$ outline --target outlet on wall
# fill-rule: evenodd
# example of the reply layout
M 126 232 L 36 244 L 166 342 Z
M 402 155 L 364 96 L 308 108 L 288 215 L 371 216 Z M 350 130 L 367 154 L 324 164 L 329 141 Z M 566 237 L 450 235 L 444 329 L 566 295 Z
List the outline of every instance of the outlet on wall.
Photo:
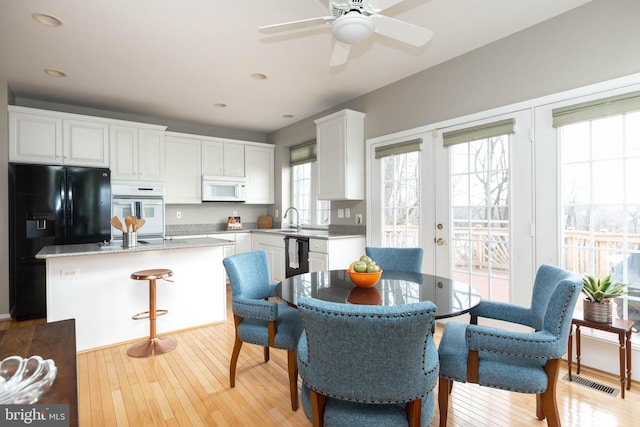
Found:
M 362 224 L 363 219 L 362 214 L 356 214 L 355 216 L 356 224 Z
M 176 211 L 176 217 L 177 219 L 181 219 L 182 217 L 181 211 Z
M 80 273 L 79 268 L 74 268 L 76 269 L 71 268 L 73 269 L 61 269 L 60 272 L 60 279 L 65 280 L 67 280 L 76 279 L 80 277 Z

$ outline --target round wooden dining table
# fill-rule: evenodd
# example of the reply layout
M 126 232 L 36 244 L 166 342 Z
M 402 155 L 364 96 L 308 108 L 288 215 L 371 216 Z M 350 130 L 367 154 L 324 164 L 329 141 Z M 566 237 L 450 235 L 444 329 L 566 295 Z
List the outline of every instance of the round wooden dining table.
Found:
M 422 301 L 432 301 L 436 306 L 436 319 L 448 318 L 466 313 L 479 304 L 481 298 L 479 293 L 470 285 L 435 275 L 398 271 L 384 270 L 381 277 L 374 287 L 366 288 L 357 287 L 350 279 L 346 270 L 329 270 L 300 274 L 285 279 L 276 285 L 275 291 L 278 297 L 291 306 L 295 307 L 299 298 L 304 297 L 310 297 L 322 300 L 347 304 L 394 305 L 407 304 Z

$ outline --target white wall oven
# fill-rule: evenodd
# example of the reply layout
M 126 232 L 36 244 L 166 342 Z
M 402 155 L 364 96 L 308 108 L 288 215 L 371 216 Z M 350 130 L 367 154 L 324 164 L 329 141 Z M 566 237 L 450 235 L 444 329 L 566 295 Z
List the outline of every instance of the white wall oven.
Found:
M 164 188 L 162 184 L 147 184 L 120 182 L 114 181 L 112 184 L 112 216 L 117 216 L 124 223 L 124 217 L 134 215 L 139 219 L 144 219 L 145 223 L 138 231 L 138 242 L 142 243 L 160 240 L 164 238 L 165 221 L 164 216 L 165 209 L 164 202 Z M 112 241 L 122 241 L 122 232 L 112 227 Z

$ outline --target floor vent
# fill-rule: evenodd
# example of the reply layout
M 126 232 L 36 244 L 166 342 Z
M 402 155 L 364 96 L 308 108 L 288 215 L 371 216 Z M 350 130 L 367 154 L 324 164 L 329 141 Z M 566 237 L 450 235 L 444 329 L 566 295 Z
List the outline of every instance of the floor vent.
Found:
M 592 380 L 583 377 L 579 375 L 573 374 L 572 377 L 572 382 L 582 385 L 607 394 L 611 396 L 617 396 L 620 391 L 618 388 L 616 388 L 596 382 Z M 567 373 L 562 379 L 569 382 L 568 375 Z

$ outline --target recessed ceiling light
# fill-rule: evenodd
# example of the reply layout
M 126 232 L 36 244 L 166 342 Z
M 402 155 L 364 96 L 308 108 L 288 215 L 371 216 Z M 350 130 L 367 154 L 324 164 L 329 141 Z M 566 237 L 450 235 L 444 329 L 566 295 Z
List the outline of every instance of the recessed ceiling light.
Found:
M 226 108 L 227 106 L 227 104 L 223 103 L 215 103 L 214 106 L 218 108 Z
M 64 72 L 59 70 L 51 69 L 45 69 L 44 72 L 49 75 L 55 77 L 65 77 L 68 75 Z
M 290 114 L 285 114 L 281 117 L 288 119 L 290 119 L 294 117 L 294 115 Z
M 268 77 L 264 74 L 258 73 L 253 73 L 252 75 L 251 73 L 251 78 L 252 78 L 256 80 L 266 80 L 267 78 Z
M 64 25 L 62 20 L 52 15 L 44 13 L 33 13 L 32 16 L 36 21 L 44 25 L 55 27 L 60 27 Z

